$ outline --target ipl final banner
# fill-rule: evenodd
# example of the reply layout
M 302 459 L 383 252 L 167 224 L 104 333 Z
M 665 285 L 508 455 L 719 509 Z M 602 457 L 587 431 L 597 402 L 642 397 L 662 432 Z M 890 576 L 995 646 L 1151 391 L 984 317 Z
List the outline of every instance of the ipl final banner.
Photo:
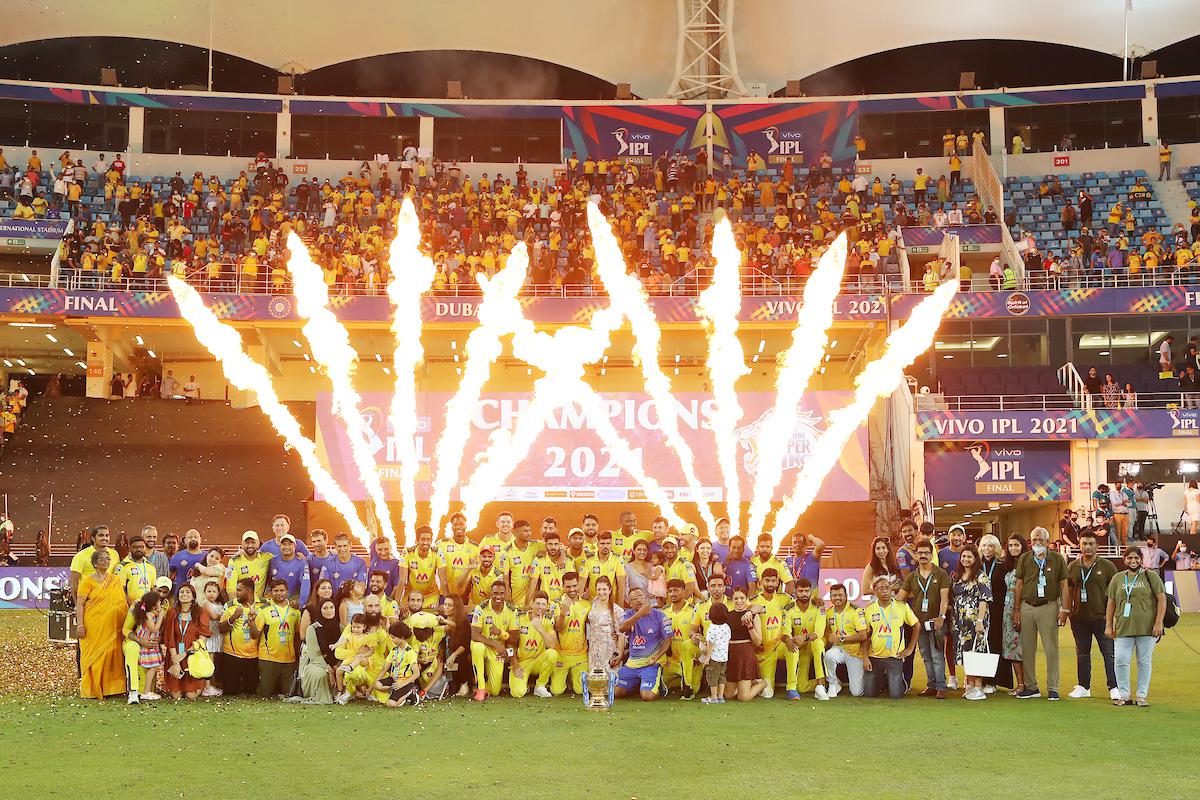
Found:
M 607 446 L 601 441 L 587 415 L 578 406 L 569 405 L 556 411 L 524 460 L 518 464 L 495 499 L 503 501 L 545 502 L 551 501 L 645 502 L 644 491 L 621 469 Z M 644 393 L 607 393 L 602 395 L 609 419 L 641 457 L 645 471 L 666 489 L 673 502 L 722 502 L 725 492 L 709 422 L 714 407 L 711 393 L 674 393 L 681 434 L 692 450 L 702 493 L 696 497 L 687 487 L 676 455 L 663 440 L 657 405 Z M 825 425 L 828 412 L 851 402 L 850 392 L 809 392 L 795 412 L 796 426 L 788 445 L 782 486 L 774 493 L 777 501 L 789 492 Z M 456 488 L 466 483 L 497 429 L 511 429 L 528 406 L 528 393 L 496 393 L 483 396 L 472 417 L 470 434 Z M 329 394 L 321 394 L 317 402 L 318 434 L 328 468 L 353 500 L 367 499 L 353 462 L 344 425 L 332 412 Z M 838 463 L 822 484 L 817 500 L 862 501 L 869 499 L 867 433 L 861 427 L 841 454 Z M 400 500 L 398 446 L 385 421 L 391 398 L 383 393 L 364 394 L 364 416 L 372 432 L 371 445 L 388 500 Z M 775 397 L 774 393 L 740 393 L 743 420 L 736 432 L 742 497 L 749 500 L 757 465 L 759 431 Z M 423 393 L 418 396 L 418 500 L 430 499 L 434 450 L 442 432 L 449 393 Z

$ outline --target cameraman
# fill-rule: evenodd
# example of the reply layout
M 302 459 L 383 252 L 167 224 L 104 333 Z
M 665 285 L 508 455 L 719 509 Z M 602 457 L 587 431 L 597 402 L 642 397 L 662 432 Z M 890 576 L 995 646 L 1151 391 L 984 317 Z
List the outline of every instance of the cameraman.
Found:
M 1132 536 L 1136 540 L 1141 540 L 1145 538 L 1145 523 L 1148 515 L 1149 507 L 1152 497 L 1151 491 L 1141 482 L 1135 482 L 1134 487 L 1134 502 L 1136 510 L 1136 517 Z

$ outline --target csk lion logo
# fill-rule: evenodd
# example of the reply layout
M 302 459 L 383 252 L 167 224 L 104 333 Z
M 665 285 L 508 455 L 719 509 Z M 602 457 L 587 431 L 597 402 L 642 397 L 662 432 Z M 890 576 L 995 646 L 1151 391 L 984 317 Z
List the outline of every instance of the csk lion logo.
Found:
M 821 432 L 818 426 L 819 418 L 808 409 L 796 408 L 794 430 L 788 443 L 783 465 L 784 470 L 799 470 L 812 452 L 814 444 Z M 742 457 L 745 470 L 750 475 L 756 475 L 758 458 L 758 440 L 770 410 L 767 410 L 753 423 L 735 430 L 739 446 L 745 450 Z

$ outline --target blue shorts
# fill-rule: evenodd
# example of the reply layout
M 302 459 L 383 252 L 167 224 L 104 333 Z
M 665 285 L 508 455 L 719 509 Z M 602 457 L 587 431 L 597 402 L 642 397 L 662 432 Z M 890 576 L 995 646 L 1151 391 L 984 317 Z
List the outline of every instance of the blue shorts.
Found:
M 661 679 L 662 667 L 658 664 L 637 668 L 622 665 L 618 672 L 617 685 L 627 691 L 638 689 L 645 692 L 659 692 L 662 684 Z

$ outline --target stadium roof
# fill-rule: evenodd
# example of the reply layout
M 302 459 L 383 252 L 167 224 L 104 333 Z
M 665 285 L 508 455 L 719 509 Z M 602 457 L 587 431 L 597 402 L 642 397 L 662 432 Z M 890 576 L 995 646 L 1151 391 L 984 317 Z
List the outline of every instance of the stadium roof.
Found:
M 634 92 L 647 98 L 665 95 L 675 73 L 678 21 L 676 0 L 444 0 L 397 0 L 391 3 L 341 3 L 319 0 L 213 0 L 197 2 L 130 0 L 112 3 L 30 0 L 13 0 L 5 6 L 0 46 L 64 37 L 128 37 L 209 47 L 250 60 L 281 71 L 306 71 L 376 55 L 429 50 L 490 51 L 534 58 L 570 67 L 614 83 L 629 82 Z M 764 83 L 770 88 L 864 56 L 915 45 L 986 38 L 1054 43 L 1119 55 L 1123 49 L 1126 0 L 921 0 L 917 3 L 897 3 L 890 0 L 738 0 L 734 15 L 734 35 L 741 78 L 747 83 Z M 1138 56 L 1200 34 L 1200 0 L 1129 0 L 1129 44 Z

